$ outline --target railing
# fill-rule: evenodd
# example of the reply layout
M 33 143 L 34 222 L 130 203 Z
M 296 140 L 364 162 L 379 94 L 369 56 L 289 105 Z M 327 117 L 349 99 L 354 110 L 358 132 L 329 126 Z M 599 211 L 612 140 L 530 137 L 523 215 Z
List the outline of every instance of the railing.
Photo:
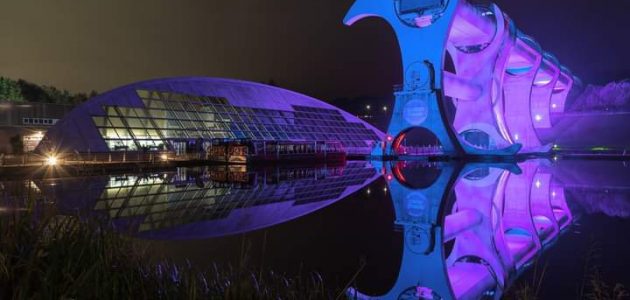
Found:
M 369 155 L 372 151 L 373 147 L 346 147 L 345 149 L 348 155 Z
M 400 146 L 399 150 L 399 154 L 406 155 L 430 155 L 443 154 L 444 152 L 442 147 L 440 146 Z
M 41 155 L 37 155 L 28 153 L 26 154 L 14 155 L 10 155 L 0 154 L 0 166 L 17 166 L 24 165 L 41 164 L 46 158 Z
M 182 154 L 178 155 L 173 152 L 134 152 L 87 153 L 61 153 L 54 155 L 44 155 L 32 153 L 28 153 L 16 155 L 8 155 L 0 154 L 0 167 L 31 166 L 54 165 L 103 164 L 136 163 L 159 163 L 169 161 L 203 160 L 207 159 L 206 153 L 196 153 Z

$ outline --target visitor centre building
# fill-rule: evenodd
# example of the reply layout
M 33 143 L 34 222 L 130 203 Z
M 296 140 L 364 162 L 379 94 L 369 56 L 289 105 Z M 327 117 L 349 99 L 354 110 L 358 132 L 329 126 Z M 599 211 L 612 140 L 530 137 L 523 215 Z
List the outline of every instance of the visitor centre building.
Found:
M 367 155 L 378 142 L 383 140 L 384 134 L 369 124 L 350 114 L 324 102 L 292 91 L 256 83 L 227 79 L 194 77 L 151 80 L 128 85 L 99 95 L 78 106 L 49 130 L 37 150 L 42 153 L 60 152 L 95 153 L 134 151 L 169 151 L 178 154 L 205 151 L 212 143 L 231 141 L 302 143 L 334 142 L 341 145 L 347 154 Z

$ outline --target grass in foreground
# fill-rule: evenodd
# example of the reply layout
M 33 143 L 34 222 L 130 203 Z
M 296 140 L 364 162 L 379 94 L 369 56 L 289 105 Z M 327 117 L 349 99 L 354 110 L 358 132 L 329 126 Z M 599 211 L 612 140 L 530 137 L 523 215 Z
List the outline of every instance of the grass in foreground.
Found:
M 13 216 L 0 218 L 0 299 L 192 299 L 310 299 L 333 298 L 337 293 L 326 288 L 323 279 L 316 273 L 298 277 L 291 278 L 272 272 L 248 270 L 244 267 L 215 267 L 208 270 L 198 270 L 189 264 L 183 266 L 167 261 L 153 261 L 142 256 L 129 239 L 113 232 L 98 222 L 87 222 L 74 217 L 40 217 L 38 222 L 29 214 L 14 214 Z
M 630 299 L 630 294 L 626 288 L 620 283 L 610 285 L 604 277 L 600 267 L 597 262 L 600 257 L 600 247 L 593 237 L 591 239 L 590 247 L 584 257 L 583 277 L 576 295 L 574 299 L 601 300 L 615 300 Z M 504 299 L 527 300 L 534 300 L 541 299 L 540 295 L 544 287 L 544 283 L 548 264 L 541 261 L 542 260 L 536 260 L 533 265 L 533 274 L 529 281 L 524 281 L 510 288 L 505 295 Z M 568 299 L 572 297 L 567 296 Z
M 215 265 L 207 270 L 199 270 L 189 264 L 176 264 L 170 261 L 152 259 L 135 247 L 131 239 L 114 232 L 102 222 L 82 220 L 76 217 L 62 216 L 42 216 L 27 212 L 0 217 L 0 299 L 314 299 L 344 298 L 346 288 L 353 283 L 361 268 L 345 288 L 330 289 L 318 273 L 290 277 L 270 271 L 248 269 L 245 262 L 236 267 Z M 594 245 L 585 258 L 584 281 L 578 294 L 578 299 L 628 299 L 630 294 L 621 284 L 609 285 L 595 263 L 598 245 Z M 505 299 L 538 299 L 548 272 L 546 264 L 541 268 L 536 262 L 532 281 L 520 283 L 508 290 Z M 246 252 L 243 247 L 241 255 L 246 262 Z

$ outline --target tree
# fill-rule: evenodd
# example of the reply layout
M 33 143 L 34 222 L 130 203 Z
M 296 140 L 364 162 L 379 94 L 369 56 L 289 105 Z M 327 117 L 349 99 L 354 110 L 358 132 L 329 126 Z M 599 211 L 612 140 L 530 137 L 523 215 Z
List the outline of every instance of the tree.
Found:
M 17 82 L 8 78 L 0 77 L 0 100 L 15 102 L 23 102 L 24 99 L 21 93 L 21 90 Z
M 77 93 L 72 96 L 72 103 L 73 105 L 77 105 L 82 103 L 86 101 L 88 99 L 88 95 L 84 93 Z
M 52 86 L 38 85 L 22 79 L 15 81 L 8 78 L 0 77 L 0 100 L 19 101 L 24 101 L 42 103 L 69 104 L 76 105 L 86 101 L 88 99 L 99 94 L 94 90 L 89 93 L 72 93 L 66 90 L 62 90 Z
M 19 79 L 17 82 L 21 90 L 21 93 L 25 100 L 31 102 L 50 102 L 46 91 L 40 86 L 22 79 Z

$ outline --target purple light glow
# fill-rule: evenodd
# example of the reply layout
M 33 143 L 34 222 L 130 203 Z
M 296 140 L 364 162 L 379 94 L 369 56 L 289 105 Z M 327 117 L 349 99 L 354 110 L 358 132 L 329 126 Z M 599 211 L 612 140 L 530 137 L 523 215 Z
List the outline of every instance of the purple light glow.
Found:
M 465 1 L 443 2 L 425 7 L 423 2 L 403 2 L 393 5 L 388 1 L 356 0 L 346 17 L 345 23 L 350 25 L 363 18 L 370 17 L 381 17 L 391 25 L 399 41 L 403 64 L 404 76 L 402 89 L 396 92 L 396 104 L 388 132 L 395 137 L 415 126 L 429 129 L 437 136 L 446 154 L 509 155 L 519 152 L 531 153 L 546 152 L 552 147 L 543 143 L 538 135 L 537 128 L 551 128 L 551 112 L 564 112 L 564 103 L 572 84 L 572 74 L 560 65 L 554 56 L 543 51 L 537 42 L 515 29 L 514 23 L 495 5 L 475 6 Z M 454 101 L 455 113 L 451 126 L 443 119 L 446 115 L 444 105 L 434 103 L 442 100 L 431 94 L 436 89 Z M 378 156 L 396 154 L 396 149 L 389 139 L 383 149 L 375 149 L 371 154 Z M 486 135 L 484 144 L 468 132 L 480 132 Z M 451 57 L 452 65 L 447 58 Z
M 529 161 L 505 169 L 491 165 L 466 165 L 460 172 L 455 172 L 452 165 L 433 167 L 410 162 L 382 165 L 395 174 L 411 174 L 416 173 L 437 174 L 421 185 L 400 175 L 393 176 L 392 180 L 388 177 L 387 185 L 396 213 L 395 223 L 404 228 L 405 245 L 398 279 L 390 291 L 378 298 L 394 299 L 414 286 L 414 291 L 430 292 L 432 298 L 455 299 L 478 299 L 485 294 L 491 294 L 499 298 L 504 289 L 542 250 L 544 246 L 550 245 L 573 220 L 564 196 L 564 188 L 539 161 Z M 373 299 L 351 288 L 347 294 L 362 299 Z M 442 203 L 453 191 L 455 202 L 446 206 Z

